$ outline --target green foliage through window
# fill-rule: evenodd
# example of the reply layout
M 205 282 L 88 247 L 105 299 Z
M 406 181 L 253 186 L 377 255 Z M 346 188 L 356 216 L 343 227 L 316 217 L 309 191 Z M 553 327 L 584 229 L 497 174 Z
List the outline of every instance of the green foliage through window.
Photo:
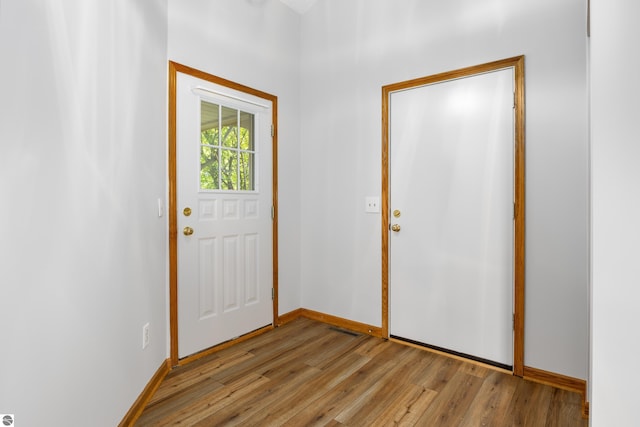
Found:
M 200 172 L 200 189 L 208 190 L 254 191 L 255 187 L 254 167 L 255 163 L 254 132 L 254 115 L 249 113 L 210 103 L 205 101 L 201 101 Z

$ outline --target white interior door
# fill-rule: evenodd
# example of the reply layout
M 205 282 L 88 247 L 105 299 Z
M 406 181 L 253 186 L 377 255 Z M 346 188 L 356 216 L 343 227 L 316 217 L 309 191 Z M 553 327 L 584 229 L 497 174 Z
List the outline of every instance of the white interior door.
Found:
M 272 323 L 273 316 L 272 295 L 272 169 L 271 105 L 269 101 L 229 89 L 183 73 L 178 73 L 176 92 L 177 119 L 176 140 L 177 147 L 178 263 L 178 354 L 180 358 L 187 356 Z
M 389 326 L 391 335 L 507 366 L 513 365 L 513 306 L 514 118 L 514 70 L 511 68 L 390 93 L 390 222 L 400 231 L 389 231 Z

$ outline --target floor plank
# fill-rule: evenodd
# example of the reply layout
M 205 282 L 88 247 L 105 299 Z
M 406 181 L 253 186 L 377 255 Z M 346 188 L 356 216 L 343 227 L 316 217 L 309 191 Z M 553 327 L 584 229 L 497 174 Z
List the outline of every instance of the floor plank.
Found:
M 438 394 L 437 392 L 425 388 L 414 384 L 405 385 L 400 394 L 378 414 L 378 419 L 371 421 L 371 426 L 389 426 L 387 425 L 410 426 L 415 425 L 417 421 L 431 404 Z
M 504 419 L 511 426 L 530 426 L 534 427 L 541 426 L 545 426 L 550 404 L 552 396 L 553 388 L 548 386 L 537 384 L 530 381 L 519 381 Z
M 289 420 L 303 408 L 308 406 L 320 398 L 337 384 L 344 380 L 370 361 L 370 359 L 355 353 L 347 355 L 330 367 L 320 375 L 300 387 L 296 392 L 296 397 L 294 406 L 289 399 L 282 399 L 263 413 L 263 417 L 264 425 L 282 425 Z
M 417 421 L 415 425 L 434 426 L 458 426 L 462 421 L 471 403 L 475 398 L 483 382 L 481 378 L 463 372 L 459 369 L 451 378 L 438 394 L 431 404 Z
M 282 425 L 294 426 L 309 425 L 323 425 L 333 419 L 348 407 L 361 403 L 359 399 L 373 387 L 378 386 L 383 381 L 389 381 L 390 377 L 387 375 L 392 369 L 396 363 L 395 359 L 404 355 L 409 349 L 391 345 L 368 363 L 341 382 L 337 384 L 320 398 L 313 402 Z
M 319 426 L 511 426 L 586 427 L 588 422 L 581 418 L 581 399 L 578 394 L 531 382 L 476 364 L 455 359 L 398 343 L 338 329 L 309 319 L 299 319 L 288 324 L 173 370 L 164 380 L 137 422 L 137 426 Z
M 497 426 L 504 425 L 505 413 L 506 413 L 518 384 L 521 380 L 513 376 L 506 375 L 500 372 L 492 371 L 486 378 L 477 394 L 475 399 L 471 403 L 469 409 L 462 420 L 461 427 L 485 426 Z

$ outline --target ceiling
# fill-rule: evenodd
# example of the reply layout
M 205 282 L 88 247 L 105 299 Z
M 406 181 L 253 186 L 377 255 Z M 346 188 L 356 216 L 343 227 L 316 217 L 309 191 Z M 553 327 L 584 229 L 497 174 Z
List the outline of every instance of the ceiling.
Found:
M 311 7 L 317 0 L 279 0 L 283 3 L 288 6 L 299 14 L 303 14 L 308 11 Z

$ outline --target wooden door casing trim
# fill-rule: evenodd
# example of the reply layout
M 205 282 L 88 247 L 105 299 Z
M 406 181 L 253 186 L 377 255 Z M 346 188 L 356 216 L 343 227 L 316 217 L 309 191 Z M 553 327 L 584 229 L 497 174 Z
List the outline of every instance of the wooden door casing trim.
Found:
M 178 209 L 177 202 L 177 168 L 176 164 L 177 154 L 177 108 L 176 104 L 177 72 L 183 73 L 222 86 L 249 94 L 272 102 L 272 199 L 273 213 L 272 227 L 273 289 L 273 315 L 272 326 L 277 324 L 278 316 L 278 200 L 277 194 L 278 180 L 277 148 L 278 134 L 277 96 L 231 81 L 179 63 L 169 61 L 169 83 L 168 134 L 169 218 L 169 305 L 170 327 L 170 364 L 175 367 L 179 364 L 178 345 L 178 311 L 177 236 Z
M 382 244 L 382 331 L 383 337 L 389 338 L 389 312 L 388 308 L 389 290 L 389 203 L 389 98 L 392 92 L 465 77 L 513 67 L 515 84 L 514 115 L 515 124 L 514 135 L 514 258 L 514 280 L 513 325 L 514 332 L 513 365 L 513 374 L 520 377 L 524 376 L 524 351 L 525 245 L 525 120 L 524 110 L 525 106 L 524 89 L 524 55 L 514 57 L 419 78 L 382 86 L 382 139 L 381 174 L 382 178 L 381 199 L 382 218 L 381 222 Z

